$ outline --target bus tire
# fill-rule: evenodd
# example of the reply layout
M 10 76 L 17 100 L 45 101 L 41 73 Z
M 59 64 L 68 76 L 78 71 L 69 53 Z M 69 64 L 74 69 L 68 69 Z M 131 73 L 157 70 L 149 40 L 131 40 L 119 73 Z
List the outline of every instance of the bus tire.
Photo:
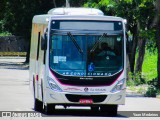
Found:
M 107 113 L 107 115 L 112 116 L 117 116 L 118 105 L 104 105 L 100 107 L 100 111 L 104 113 Z
M 44 106 L 44 112 L 46 115 L 50 115 L 54 113 L 55 109 L 55 105 L 51 104 L 48 104 Z
M 43 108 L 43 102 L 35 98 L 34 101 L 34 110 L 40 112 L 42 112 Z

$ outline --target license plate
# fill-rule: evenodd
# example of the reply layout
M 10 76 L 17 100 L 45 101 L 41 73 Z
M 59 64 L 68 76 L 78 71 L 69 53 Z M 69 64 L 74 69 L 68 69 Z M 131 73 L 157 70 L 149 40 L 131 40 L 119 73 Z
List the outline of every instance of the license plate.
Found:
M 78 101 L 82 104 L 93 104 L 93 100 L 91 99 L 81 99 Z

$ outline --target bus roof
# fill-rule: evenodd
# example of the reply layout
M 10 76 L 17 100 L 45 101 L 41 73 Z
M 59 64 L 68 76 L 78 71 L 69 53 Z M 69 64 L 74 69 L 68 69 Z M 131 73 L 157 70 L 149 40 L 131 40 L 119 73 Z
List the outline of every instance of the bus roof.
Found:
M 54 8 L 50 10 L 49 9 L 48 14 L 55 15 L 104 15 L 104 14 L 101 10 L 93 8 Z
M 49 10 L 48 13 L 49 14 L 39 15 L 34 16 L 34 17 L 32 22 L 35 23 L 48 24 L 49 19 L 62 20 L 98 20 L 107 21 L 105 20 L 110 21 L 121 21 L 125 20 L 119 17 L 111 16 L 104 16 L 103 12 L 100 10 L 93 8 L 56 8 Z

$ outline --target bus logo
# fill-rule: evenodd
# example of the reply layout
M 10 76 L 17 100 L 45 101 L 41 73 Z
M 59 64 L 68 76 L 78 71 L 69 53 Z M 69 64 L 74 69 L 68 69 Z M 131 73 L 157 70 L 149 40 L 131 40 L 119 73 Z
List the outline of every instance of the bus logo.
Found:
M 89 89 L 88 88 L 84 88 L 84 91 L 87 92 L 88 92 Z

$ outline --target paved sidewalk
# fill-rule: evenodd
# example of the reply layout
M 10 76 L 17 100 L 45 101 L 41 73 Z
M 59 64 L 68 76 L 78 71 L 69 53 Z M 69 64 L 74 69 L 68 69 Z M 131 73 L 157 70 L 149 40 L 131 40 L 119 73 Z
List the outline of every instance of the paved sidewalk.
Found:
M 28 63 L 26 64 L 25 62 L 26 58 L 24 57 L 0 57 L 0 69 L 15 69 L 28 70 L 29 68 L 29 64 Z

